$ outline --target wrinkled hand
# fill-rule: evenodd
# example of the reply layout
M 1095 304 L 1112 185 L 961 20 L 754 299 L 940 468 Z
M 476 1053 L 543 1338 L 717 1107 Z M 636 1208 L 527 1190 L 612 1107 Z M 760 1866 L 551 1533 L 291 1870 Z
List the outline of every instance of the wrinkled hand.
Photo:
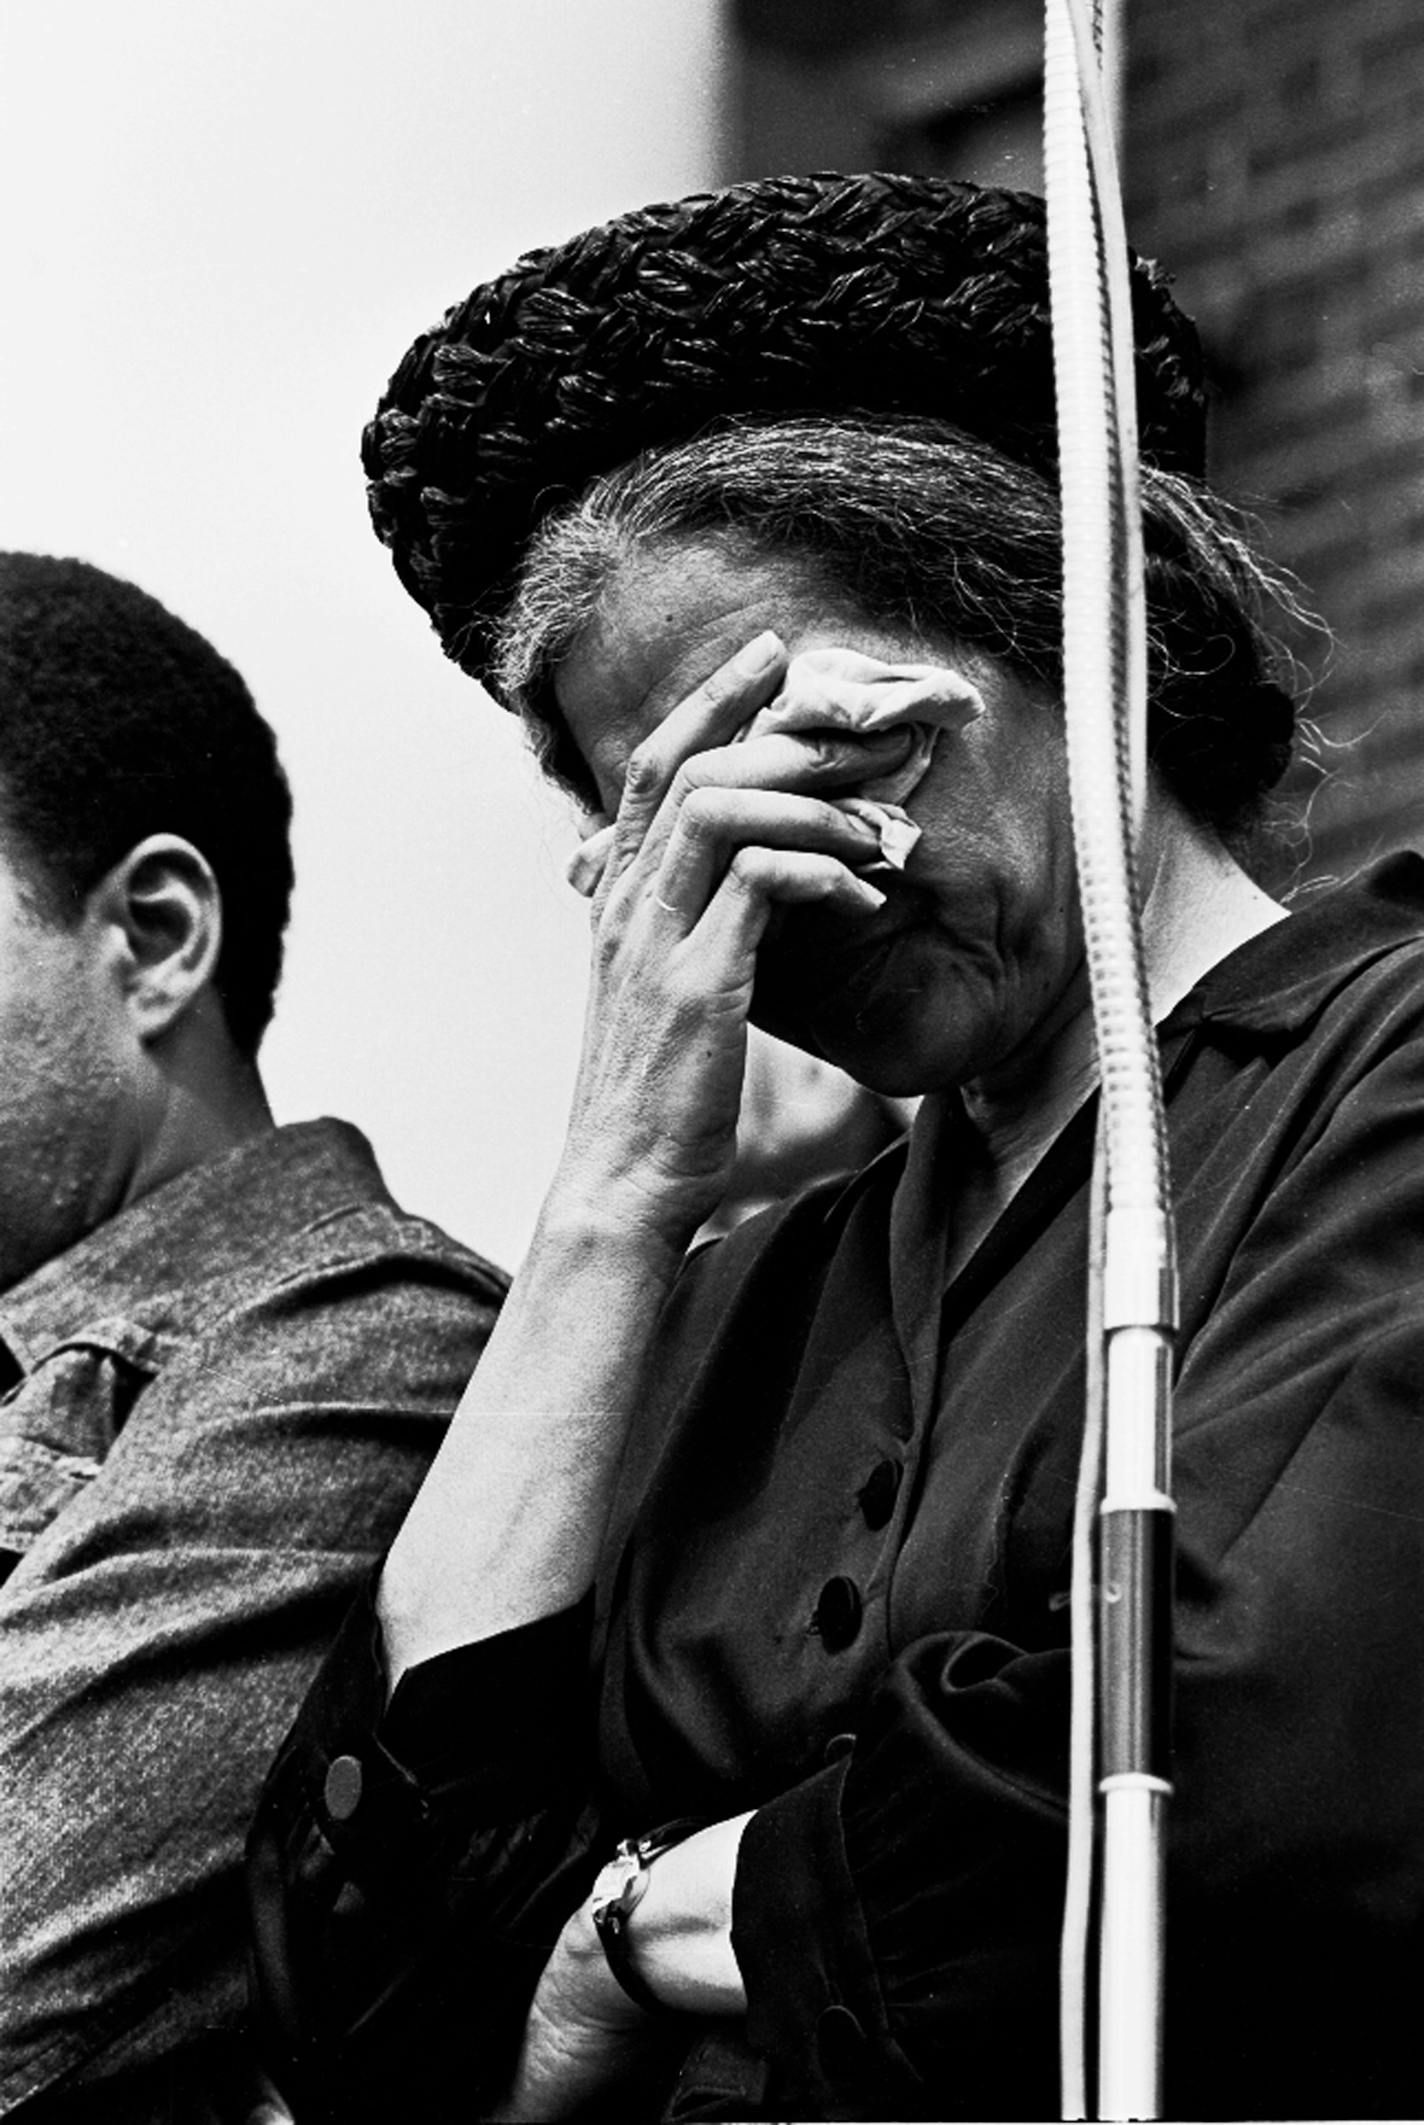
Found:
M 783 645 L 770 635 L 747 647 L 672 711 L 628 758 L 619 811 L 583 864 L 585 888 L 595 880 L 593 974 L 583 1056 L 561 1186 L 680 1250 L 720 1198 L 732 1161 L 758 947 L 774 907 L 811 903 L 840 907 L 852 922 L 883 905 L 883 894 L 857 872 L 882 859 L 881 825 L 858 804 L 849 810 L 835 798 L 899 769 L 923 739 L 907 716 L 856 722 L 825 686 L 826 673 L 804 674 L 793 729 L 757 729 L 752 721 L 776 699 L 790 667 Z M 963 724 L 977 710 L 978 696 L 958 682 L 960 691 L 928 717 Z M 828 712 L 819 726 L 804 699 L 808 684 L 821 684 Z
M 540 1980 L 528 2014 L 517 2069 L 504 2101 L 489 2115 L 501 2125 L 524 2125 L 568 2117 L 617 2092 L 644 2068 L 666 2068 L 685 2045 L 698 2017 L 722 2019 L 744 2015 L 747 2002 L 731 1937 L 733 1892 L 741 1841 L 751 1817 L 747 1812 L 704 1827 L 654 1859 L 643 1896 L 633 1909 L 627 1938 L 640 1975 L 661 2004 L 677 2011 L 665 2018 L 647 2015 L 625 1992 L 610 1969 L 585 1903 L 566 1924 Z
M 566 1924 L 538 1984 L 527 2016 L 514 2077 L 502 2100 L 487 2115 L 497 2125 L 529 2125 L 571 2117 L 625 2083 L 660 2045 L 666 2032 L 627 1995 L 612 1974 L 584 1906 Z

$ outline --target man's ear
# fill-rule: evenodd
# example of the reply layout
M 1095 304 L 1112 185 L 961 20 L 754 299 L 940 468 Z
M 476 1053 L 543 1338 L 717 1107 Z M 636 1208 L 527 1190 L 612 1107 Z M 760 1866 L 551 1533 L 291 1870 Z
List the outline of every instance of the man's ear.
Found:
M 208 860 L 187 840 L 171 834 L 154 834 L 141 841 L 101 879 L 88 898 L 86 917 L 105 929 L 122 996 L 136 1032 L 143 1041 L 157 1040 L 180 1019 L 214 975 L 222 943 L 221 893 Z

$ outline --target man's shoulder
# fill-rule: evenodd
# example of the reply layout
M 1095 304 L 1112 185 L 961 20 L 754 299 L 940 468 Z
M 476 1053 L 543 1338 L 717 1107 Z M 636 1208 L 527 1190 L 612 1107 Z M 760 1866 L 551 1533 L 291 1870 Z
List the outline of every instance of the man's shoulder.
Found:
M 226 1199 L 227 1224 L 205 1258 L 199 1248 L 184 1306 L 190 1333 L 201 1334 L 235 1314 L 289 1313 L 302 1297 L 306 1311 L 360 1309 L 388 1315 L 393 1333 L 407 1325 L 412 1310 L 468 1311 L 487 1328 L 509 1285 L 508 1273 L 429 1218 L 407 1210 L 391 1195 L 365 1137 L 348 1123 L 328 1120 L 275 1130 L 260 1162 L 235 1165 Z
M 296 1262 L 332 1265 L 355 1258 L 388 1257 L 448 1273 L 499 1299 L 508 1287 L 509 1273 L 427 1216 L 404 1208 L 389 1191 L 369 1144 L 353 1125 L 330 1118 L 318 1123 L 289 1125 L 274 1132 L 274 1151 L 300 1139 L 304 1146 L 320 1143 L 320 1178 L 316 1179 L 310 1159 L 298 1159 L 287 1169 L 278 1160 L 279 1187 L 295 1216 L 264 1233 L 253 1263 L 268 1262 L 276 1272 Z
M 411 1215 L 392 1198 L 365 1137 L 344 1122 L 325 1120 L 280 1127 L 191 1169 L 153 1191 L 10 1292 L 0 1304 L 0 1329 L 27 1372 L 69 1347 L 105 1351 L 151 1378 L 187 1354 L 211 1355 L 214 1342 L 247 1332 L 283 1344 L 298 1362 L 307 1343 L 329 1358 L 340 1332 L 332 1322 L 368 1321 L 371 1342 L 388 1332 L 394 1345 L 437 1324 L 457 1341 L 486 1335 L 509 1282 L 503 1271 L 425 1217 Z
M 325 1121 L 275 1131 L 261 1146 L 206 1173 L 147 1265 L 130 1255 L 131 1292 L 126 1325 L 134 1340 L 122 1354 L 102 1322 L 87 1321 L 76 1339 L 130 1359 L 148 1432 L 203 1417 L 206 1431 L 224 1410 L 246 1410 L 249 1429 L 261 1429 L 266 1411 L 283 1425 L 300 1409 L 380 1411 L 383 1423 L 398 1415 L 448 1419 L 492 1329 L 509 1281 L 505 1273 L 431 1220 L 404 1210 L 390 1195 L 364 1137 L 344 1123 Z
M 187 1177 L 183 1194 L 176 1188 L 154 1199 L 154 1210 L 168 1213 L 153 1220 L 151 1261 L 155 1279 L 189 1281 L 211 1305 L 225 1293 L 235 1302 L 254 1300 L 298 1281 L 347 1278 L 361 1270 L 461 1288 L 496 1304 L 509 1284 L 504 1271 L 430 1219 L 402 1207 L 387 1186 L 369 1142 L 355 1126 L 331 1117 L 283 1126 Z

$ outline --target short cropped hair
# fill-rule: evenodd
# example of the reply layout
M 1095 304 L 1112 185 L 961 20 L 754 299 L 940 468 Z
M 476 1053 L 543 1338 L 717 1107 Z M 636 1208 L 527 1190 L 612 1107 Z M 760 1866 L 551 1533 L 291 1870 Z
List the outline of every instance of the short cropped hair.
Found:
M 680 443 L 658 447 L 591 481 L 580 499 L 551 510 L 532 537 L 495 641 L 494 690 L 523 717 L 546 771 L 586 802 L 595 802 L 589 774 L 557 710 L 553 674 L 591 619 L 618 564 L 640 550 L 702 539 L 799 565 L 816 584 L 874 622 L 904 625 L 927 639 L 980 649 L 1054 692 L 1061 692 L 1061 537 L 1058 495 L 1052 480 L 975 436 L 925 417 L 812 417 L 732 421 Z M 1193 478 L 1144 465 L 1143 506 L 1149 658 L 1149 751 L 1174 793 L 1229 845 L 1244 846 L 1290 756 L 1295 706 L 1279 680 L 1286 666 L 1263 621 L 1273 605 L 1294 613 L 1292 591 L 1254 556 L 1239 517 Z
M 273 736 L 240 675 L 205 639 L 141 589 L 79 560 L 0 552 L 0 813 L 34 872 L 44 914 L 69 924 L 78 920 L 91 889 L 131 849 L 150 834 L 168 832 L 191 841 L 211 865 L 221 894 L 224 932 L 214 980 L 235 1047 L 253 1055 L 272 1014 L 293 880 L 290 846 L 291 799 Z

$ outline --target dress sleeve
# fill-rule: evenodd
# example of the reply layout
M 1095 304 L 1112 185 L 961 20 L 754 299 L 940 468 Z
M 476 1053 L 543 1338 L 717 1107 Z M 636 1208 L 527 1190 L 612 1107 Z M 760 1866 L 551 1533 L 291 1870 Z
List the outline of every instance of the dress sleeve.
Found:
M 593 1880 L 598 1818 L 591 1796 L 589 1671 L 592 1601 L 424 1663 L 403 1676 L 387 1707 L 381 1634 L 371 1588 L 350 1614 L 272 1771 L 249 1843 L 248 1876 L 255 1956 L 254 1986 L 264 2058 L 302 2117 L 343 2125 L 408 2116 L 434 2120 L 478 2116 L 482 2098 L 506 2080 L 529 2000 L 562 1925 Z
M 0 1592 L 0 2110 L 49 2088 L 102 2080 L 164 2059 L 206 2029 L 234 2026 L 245 2009 L 246 1932 L 242 1886 L 242 1845 L 267 1767 L 342 1616 L 395 1530 L 428 1465 L 493 1321 L 499 1285 L 456 1262 L 375 1239 L 247 1296 L 169 1357 L 138 1399 L 92 1482 L 35 1542 Z
M 748 2039 L 773 2063 L 776 2114 L 843 2117 L 1052 2116 L 1057 2108 L 1057 2063 L 1052 2040 L 1064 1860 L 1064 1762 L 1068 1661 L 1064 1654 L 1027 1655 L 992 1637 L 964 1634 L 926 1641 L 898 1662 L 877 1691 L 853 1750 L 758 1811 L 744 1835 L 735 1887 L 733 1940 L 748 1994 Z
M 1424 1977 L 1424 1419 L 1424 1164 L 1418 1148 L 1419 1056 L 1408 1051 L 1346 1096 L 1282 1173 L 1240 1244 L 1180 1367 L 1173 1484 L 1178 1504 L 1175 1753 L 1168 1892 L 1167 2114 L 1177 2116 L 1400 2116 L 1418 2111 L 1417 2000 Z M 733 1938 L 747 1985 L 751 2039 L 773 2060 L 778 2115 L 1006 2116 L 1055 2114 L 1055 1968 L 1062 1901 L 1067 1656 L 964 1635 L 921 1642 L 882 1679 L 849 1753 L 760 1810 L 741 1845 Z

